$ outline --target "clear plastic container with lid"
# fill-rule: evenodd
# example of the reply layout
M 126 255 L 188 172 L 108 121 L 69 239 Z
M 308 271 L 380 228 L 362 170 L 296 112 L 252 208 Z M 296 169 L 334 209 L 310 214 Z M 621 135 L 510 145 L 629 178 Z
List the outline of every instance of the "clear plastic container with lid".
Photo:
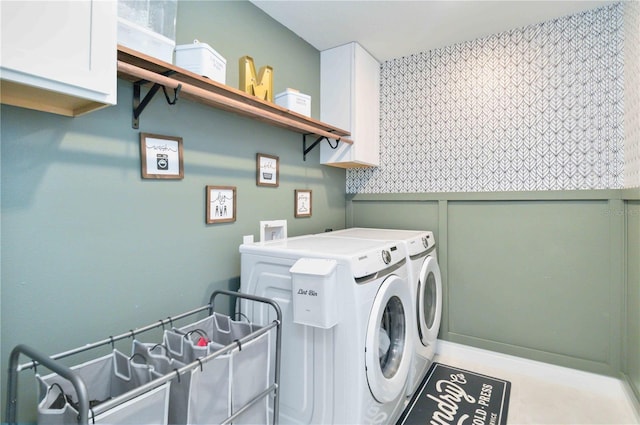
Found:
M 167 62 L 172 62 L 175 45 L 176 23 L 178 0 L 118 0 L 118 43 L 152 56 L 157 57 Z
M 118 0 L 118 16 L 166 37 L 175 41 L 177 8 L 178 0 Z

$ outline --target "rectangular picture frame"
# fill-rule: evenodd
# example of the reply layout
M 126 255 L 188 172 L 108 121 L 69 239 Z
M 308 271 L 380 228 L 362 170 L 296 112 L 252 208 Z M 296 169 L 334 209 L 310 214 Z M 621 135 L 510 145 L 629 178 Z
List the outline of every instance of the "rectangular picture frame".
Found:
M 237 192 L 235 186 L 226 186 L 206 185 L 206 223 L 209 224 L 236 222 L 236 206 L 237 208 L 236 197 Z
M 305 189 L 297 189 L 294 193 L 294 214 L 296 218 L 311 217 L 312 213 L 312 191 Z
M 180 137 L 169 136 L 147 133 L 140 133 L 141 173 L 142 178 L 147 179 L 184 179 L 183 154 L 183 139 Z
M 279 158 L 280 157 L 261 153 L 256 153 L 256 183 L 258 186 L 277 187 L 279 186 Z

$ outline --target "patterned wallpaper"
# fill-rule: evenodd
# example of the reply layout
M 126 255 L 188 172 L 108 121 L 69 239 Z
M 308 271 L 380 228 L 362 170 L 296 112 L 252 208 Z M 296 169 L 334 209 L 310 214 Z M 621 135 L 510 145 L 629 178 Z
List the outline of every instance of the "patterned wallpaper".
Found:
M 625 66 L 624 70 L 625 82 L 625 119 L 624 123 L 625 139 L 624 182 L 625 187 L 640 187 L 640 2 L 633 1 L 624 4 L 624 38 L 625 36 L 624 47 Z
M 381 165 L 376 168 L 347 170 L 347 193 L 373 193 L 552 190 L 623 188 L 624 145 L 623 4 L 609 6 L 451 46 L 384 62 L 381 67 Z

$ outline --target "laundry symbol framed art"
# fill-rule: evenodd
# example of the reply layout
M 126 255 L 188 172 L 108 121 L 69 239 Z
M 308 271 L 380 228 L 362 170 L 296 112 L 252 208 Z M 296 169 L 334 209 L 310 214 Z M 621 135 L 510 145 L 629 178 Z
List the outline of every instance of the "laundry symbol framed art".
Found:
M 294 210 L 296 218 L 311 217 L 312 213 L 312 190 L 295 190 L 295 210 Z
M 140 133 L 141 171 L 142 178 L 147 179 L 184 179 L 183 154 L 183 139 L 180 137 L 166 136 L 147 133 Z
M 259 186 L 279 187 L 279 157 L 260 153 L 256 154 L 256 184 Z
M 208 185 L 206 188 L 206 223 L 209 224 L 232 222 L 236 221 L 236 186 L 218 186 Z

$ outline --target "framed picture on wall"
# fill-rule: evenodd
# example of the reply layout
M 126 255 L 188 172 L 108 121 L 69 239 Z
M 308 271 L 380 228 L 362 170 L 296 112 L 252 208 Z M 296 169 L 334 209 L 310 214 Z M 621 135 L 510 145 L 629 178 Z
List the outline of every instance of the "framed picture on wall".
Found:
M 206 223 L 209 224 L 232 222 L 236 221 L 236 186 L 218 186 L 208 185 L 206 188 Z
M 176 137 L 145 133 L 140 133 L 141 170 L 142 178 L 151 179 L 184 179 L 183 158 L 183 141 L 181 137 Z
M 295 190 L 295 218 L 307 217 L 311 217 L 312 213 L 312 190 Z
M 264 186 L 279 187 L 279 157 L 275 156 L 258 153 L 256 156 L 256 184 L 259 186 Z

